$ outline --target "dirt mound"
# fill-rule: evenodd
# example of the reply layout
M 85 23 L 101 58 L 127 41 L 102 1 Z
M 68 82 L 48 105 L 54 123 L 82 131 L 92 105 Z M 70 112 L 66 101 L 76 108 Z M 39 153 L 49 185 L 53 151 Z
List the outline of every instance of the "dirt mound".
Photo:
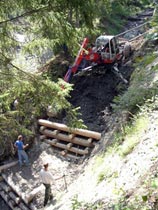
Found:
M 82 115 L 82 118 L 85 124 L 88 128 L 88 129 L 96 131 L 101 132 L 106 129 L 106 125 L 108 121 L 108 117 L 111 113 L 112 110 L 110 105 L 115 96 L 119 93 L 118 90 L 118 85 L 121 84 L 123 89 L 128 87 L 112 72 L 110 70 L 105 72 L 100 72 L 95 70 L 95 72 L 92 71 L 91 73 L 87 74 L 84 76 L 76 76 L 74 77 L 72 82 L 74 85 L 74 89 L 71 94 L 71 103 L 76 107 L 81 107 L 80 111 Z M 124 68 L 126 67 L 122 68 L 122 73 L 126 79 L 129 74 L 130 71 L 131 73 L 131 68 L 129 67 Z M 127 70 L 128 71 L 128 75 L 125 75 Z

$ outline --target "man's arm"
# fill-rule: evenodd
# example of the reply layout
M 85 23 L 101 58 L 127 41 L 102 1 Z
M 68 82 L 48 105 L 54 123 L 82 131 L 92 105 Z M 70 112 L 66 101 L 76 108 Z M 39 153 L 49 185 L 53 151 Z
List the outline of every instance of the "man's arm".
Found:
M 58 180 L 64 177 L 66 175 L 64 174 L 60 177 L 54 179 L 57 180 Z
M 24 149 L 30 145 L 28 144 L 24 145 L 23 143 L 23 149 Z
M 14 144 L 15 149 L 16 148 L 18 148 L 17 145 L 16 141 Z

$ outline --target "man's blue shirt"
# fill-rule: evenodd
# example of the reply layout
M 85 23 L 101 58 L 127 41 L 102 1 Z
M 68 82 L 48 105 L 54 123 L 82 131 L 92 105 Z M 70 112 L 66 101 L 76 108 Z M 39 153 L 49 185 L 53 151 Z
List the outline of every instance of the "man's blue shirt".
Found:
M 17 140 L 15 144 L 17 146 L 18 150 L 23 150 L 23 145 L 24 145 L 22 141 Z

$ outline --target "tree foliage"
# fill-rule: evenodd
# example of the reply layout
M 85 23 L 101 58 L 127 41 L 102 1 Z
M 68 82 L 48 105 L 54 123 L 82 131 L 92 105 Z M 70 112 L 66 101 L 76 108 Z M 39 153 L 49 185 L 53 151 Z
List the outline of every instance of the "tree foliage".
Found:
M 74 109 L 68 101 L 67 99 L 72 88 L 71 84 L 67 84 L 60 80 L 56 83 L 45 78 L 40 75 L 27 72 L 25 68 L 15 64 L 15 58 L 17 59 L 17 52 L 22 51 L 26 54 L 38 55 L 42 55 L 48 47 L 54 52 L 57 46 L 61 46 L 65 43 L 71 52 L 78 52 L 78 43 L 86 36 L 93 36 L 108 29 L 106 28 L 99 27 L 102 20 L 105 19 L 109 20 L 113 13 L 118 14 L 119 8 L 122 8 L 121 13 L 128 3 L 130 2 L 125 0 L 117 0 L 113 1 L 107 0 L 89 0 L 85 1 L 77 0 L 9 0 L 1 0 L 0 3 L 0 94 L 0 127 L 1 131 L 0 144 L 0 148 L 6 148 L 2 146 L 8 144 L 20 133 L 30 134 L 32 130 L 30 126 L 34 119 L 42 114 L 42 112 L 46 110 L 46 107 L 51 106 L 57 111 L 64 110 L 67 114 L 67 121 L 74 127 L 79 127 L 83 124 L 79 119 L 78 109 Z M 24 35 L 25 41 L 23 42 L 19 40 L 17 34 Z M 18 106 L 16 108 L 11 104 L 17 99 L 18 101 Z

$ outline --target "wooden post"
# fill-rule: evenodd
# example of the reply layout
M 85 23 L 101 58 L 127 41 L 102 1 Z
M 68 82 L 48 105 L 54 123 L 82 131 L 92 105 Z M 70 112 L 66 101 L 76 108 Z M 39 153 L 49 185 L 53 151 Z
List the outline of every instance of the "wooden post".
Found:
M 88 142 L 91 143 L 92 143 L 93 139 L 92 138 L 88 138 Z
M 75 136 L 75 134 L 69 134 L 69 139 L 73 139 Z
M 9 199 L 8 204 L 13 210 L 16 205 L 15 201 L 14 200 L 10 200 Z
M 71 148 L 73 144 L 72 143 L 68 143 L 67 146 L 69 150 Z
M 42 131 L 47 128 L 45 126 L 41 126 L 40 129 L 40 131 Z
M 68 152 L 67 150 L 64 150 L 59 153 L 64 157 L 66 157 Z
M 56 135 L 61 131 L 57 130 L 52 131 L 56 134 L 54 135 Z

